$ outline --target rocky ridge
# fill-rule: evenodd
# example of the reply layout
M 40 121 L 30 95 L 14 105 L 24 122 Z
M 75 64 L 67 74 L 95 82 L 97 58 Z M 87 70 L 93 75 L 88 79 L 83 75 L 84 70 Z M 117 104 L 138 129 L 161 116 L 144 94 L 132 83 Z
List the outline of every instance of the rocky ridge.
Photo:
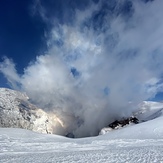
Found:
M 58 118 L 57 118 L 55 114 L 50 113 L 50 114 L 37 107 L 29 102 L 29 100 L 28 96 L 24 93 L 23 93 L 13 90 L 5 88 L 0 88 L 0 127 L 23 128 L 42 133 L 48 133 L 52 134 L 55 133 L 55 129 L 58 127 L 62 128 L 62 125 Z

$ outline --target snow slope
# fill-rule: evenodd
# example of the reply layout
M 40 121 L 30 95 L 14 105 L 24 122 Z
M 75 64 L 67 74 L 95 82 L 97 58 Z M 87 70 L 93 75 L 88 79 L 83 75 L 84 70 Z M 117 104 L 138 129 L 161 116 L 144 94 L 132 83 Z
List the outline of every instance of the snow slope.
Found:
M 138 105 L 138 107 L 137 111 L 132 115 L 138 118 L 140 124 L 138 126 L 136 125 L 134 129 L 134 131 L 136 131 L 138 128 L 138 132 L 135 132 L 135 134 L 136 138 L 139 131 L 139 127 L 145 128 L 141 130 L 144 131 L 146 131 L 147 134 L 149 130 L 148 129 L 145 122 L 149 121 L 148 122 L 148 126 L 149 124 L 151 129 L 153 128 L 154 129 L 156 125 L 158 126 L 157 128 L 161 127 L 161 125 L 162 121 L 158 118 L 161 118 L 162 120 L 163 112 L 163 103 L 150 101 L 145 101 Z M 113 129 L 110 127 L 105 127 L 102 129 L 101 130 L 99 134 L 102 135 L 106 134 L 111 132 L 111 134 L 114 130 L 118 130 L 122 128 L 121 126 L 119 126 L 115 128 L 117 129 Z M 123 127 L 123 129 L 124 131 L 128 129 L 125 128 L 130 126 L 132 130 L 133 125 L 135 125 L 134 123 L 130 123 L 130 124 Z M 142 137 L 143 135 L 141 134 L 140 136 Z M 122 132 L 120 131 L 122 130 L 118 131 L 117 132 Z M 117 133 L 118 136 L 119 133 Z M 155 134 L 154 138 L 156 136 Z M 153 120 L 155 121 L 150 121 Z M 153 132 L 152 134 L 154 134 Z
M 0 128 L 0 162 L 7 163 L 15 162 L 24 163 L 38 162 L 40 163 L 47 162 L 51 163 L 62 162 L 66 163 L 72 162 L 76 163 L 85 162 L 92 162 L 123 163 L 129 162 L 134 163 L 159 163 L 163 162 L 163 128 L 162 124 L 163 120 L 162 111 L 160 115 L 152 119 L 148 119 L 148 121 L 135 125 L 130 126 L 117 130 L 111 132 L 107 134 L 95 137 L 86 138 L 78 139 L 72 139 L 54 135 L 41 134 L 26 130 L 22 129 Z M 140 109 L 139 113 L 143 117 L 149 118 L 162 108 L 162 103 L 156 104 L 148 102 L 148 111 L 146 111 L 146 107 Z M 156 107 L 157 104 L 160 107 Z

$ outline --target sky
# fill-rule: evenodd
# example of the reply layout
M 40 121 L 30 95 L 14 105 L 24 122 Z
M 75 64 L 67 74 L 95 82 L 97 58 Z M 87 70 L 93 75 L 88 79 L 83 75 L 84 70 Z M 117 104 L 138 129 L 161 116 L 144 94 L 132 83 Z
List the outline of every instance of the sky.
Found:
M 17 0 L 0 0 L 0 87 L 7 87 L 27 93 L 31 101 L 45 110 L 50 112 L 54 112 L 60 116 L 64 122 L 66 127 L 66 132 L 72 131 L 77 136 L 94 135 L 100 128 L 116 118 L 120 117 L 129 116 L 136 108 L 139 103 L 145 100 L 150 100 L 163 101 L 163 67 L 162 63 L 163 57 L 163 36 L 163 21 L 162 17 L 163 13 L 163 0 L 137 0 L 133 1 L 129 0 L 64 0 L 31 0 L 27 1 Z M 98 120 L 98 124 L 96 130 L 91 128 Z

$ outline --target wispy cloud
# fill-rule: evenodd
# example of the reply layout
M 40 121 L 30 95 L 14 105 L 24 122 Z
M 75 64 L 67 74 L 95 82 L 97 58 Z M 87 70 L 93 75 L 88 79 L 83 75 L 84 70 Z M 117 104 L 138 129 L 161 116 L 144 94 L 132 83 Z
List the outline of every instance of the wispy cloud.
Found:
M 73 8 L 73 20 L 69 22 L 65 21 L 59 22 L 59 18 L 47 17 L 45 13 L 49 10 L 42 5 L 40 11 L 42 18 L 53 25 L 47 42 L 48 50 L 46 54 L 38 56 L 35 62 L 26 67 L 23 75 L 17 74 L 13 62 L 6 58 L 0 65 L 0 70 L 6 77 L 12 86 L 16 90 L 19 82 L 19 89 L 27 92 L 33 102 L 39 105 L 46 110 L 56 112 L 61 118 L 65 124 L 69 124 L 65 132 L 73 132 L 77 136 L 96 135 L 99 129 L 117 117 L 125 116 L 129 116 L 136 107 L 139 102 L 154 97 L 157 92 L 162 91 L 163 86 L 162 83 L 163 67 L 162 63 L 163 57 L 163 30 L 163 22 L 162 18 L 163 12 L 163 1 L 159 0 L 146 3 L 142 1 L 122 1 L 107 1 L 91 2 L 81 9 L 79 8 Z M 64 11 L 68 14 L 70 10 L 66 9 Z
M 4 57 L 3 60 L 4 60 L 3 63 L 0 64 L 0 72 L 2 72 L 7 79 L 9 83 L 8 84 L 12 87 L 16 89 L 17 89 L 21 88 L 19 87 L 20 79 L 19 74 L 17 74 L 17 72 L 15 68 L 15 65 L 12 60 L 7 58 L 8 57 Z

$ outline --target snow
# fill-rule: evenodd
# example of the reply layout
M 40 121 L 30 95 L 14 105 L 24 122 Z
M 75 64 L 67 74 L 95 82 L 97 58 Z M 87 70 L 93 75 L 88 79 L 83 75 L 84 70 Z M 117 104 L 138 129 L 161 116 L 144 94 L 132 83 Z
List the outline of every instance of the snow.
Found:
M 23 129 L 3 128 L 0 129 L 0 162 L 6 163 L 13 162 L 25 163 L 36 162 L 68 162 L 106 162 L 115 162 L 120 163 L 125 162 L 139 163 L 137 162 L 144 163 L 149 162 L 154 163 L 163 162 L 163 126 L 162 128 L 163 116 L 161 115 L 156 118 L 139 124 L 130 126 L 113 131 L 107 134 L 95 137 L 76 139 L 72 139 L 60 136 L 54 135 L 50 135 L 37 133 Z M 155 105 L 152 103 L 148 108 L 148 112 L 158 111 L 162 107 L 162 103 Z M 160 106 L 156 108 L 156 105 Z
M 18 129 L 0 128 L 0 162 L 6 163 L 15 162 L 23 163 L 38 162 L 75 162 L 119 162 L 130 162 L 134 163 L 141 162 L 159 162 L 163 161 L 163 140 L 161 135 L 157 136 L 157 138 L 151 139 L 141 139 L 133 137 L 132 138 L 133 134 L 128 133 L 131 138 L 125 137 L 127 135 L 122 134 L 122 138 L 116 137 L 117 133 L 114 131 L 112 135 L 108 134 L 101 136 L 88 138 L 78 139 L 71 139 L 60 136 L 35 133 L 34 132 L 22 129 Z M 157 130 L 153 132 L 158 132 Z
M 62 123 L 60 119 L 53 113 L 48 113 L 41 109 L 31 103 L 30 104 L 29 98 L 26 94 L 21 92 L 9 89 L 4 88 L 0 88 L 0 127 L 11 127 L 28 129 L 34 131 L 42 133 L 55 133 L 55 131 L 59 128 L 62 132 L 61 127 L 62 129 Z
M 156 163 L 163 163 L 163 125 L 162 127 L 163 117 L 162 113 L 163 103 L 145 102 L 139 106 L 140 108 L 136 115 L 146 119 L 146 121 L 135 125 L 130 125 L 126 127 L 116 130 L 110 132 L 106 134 L 95 137 L 84 138 L 76 139 L 72 139 L 61 136 L 45 134 L 38 133 L 31 131 L 23 129 L 11 128 L 0 128 L 0 162 L 5 163 L 10 163 L 14 162 L 23 163 L 49 163 L 53 162 L 55 163 L 59 162 L 70 163 L 70 162 L 75 163 L 89 162 L 98 163 L 104 162 L 111 163 Z
M 156 118 L 162 115 L 163 105 L 163 103 L 150 101 L 145 101 L 138 106 L 140 108 L 138 112 L 134 114 L 138 117 L 139 120 L 146 121 Z
M 110 137 L 114 132 L 118 132 L 116 133 L 116 137 L 118 137 L 120 133 L 121 138 L 124 132 L 126 138 L 127 137 L 129 136 L 126 133 L 130 132 L 130 135 L 133 134 L 133 137 L 140 138 L 141 138 L 148 135 L 148 131 L 150 136 L 157 137 L 156 133 L 154 132 L 151 133 L 151 129 L 156 130 L 156 124 L 157 126 L 157 130 L 159 130 L 159 128 L 161 133 L 158 134 L 162 134 L 160 127 L 161 127 L 162 119 L 161 121 L 163 114 L 163 103 L 150 101 L 144 101 L 144 102 L 138 105 L 138 109 L 133 115 L 138 118 L 138 119 L 141 124 L 136 125 L 132 123 L 129 124 L 122 128 L 124 129 L 122 130 L 121 131 L 122 127 L 120 126 L 119 126 L 115 129 L 119 129 L 117 131 L 113 131 L 115 130 L 109 127 L 105 127 L 100 131 L 100 135 L 104 135 L 105 134 L 110 133 Z M 148 125 L 150 125 L 150 129 L 149 131 L 146 125 L 146 122 L 148 122 L 147 126 Z M 141 129 L 142 132 L 143 130 L 143 133 L 139 131 Z M 145 136 L 144 133 L 145 132 L 147 133 Z M 128 127 L 130 127 L 129 130 L 128 132 Z M 151 121 L 152 120 L 154 121 Z M 132 131 L 134 132 L 131 132 Z

